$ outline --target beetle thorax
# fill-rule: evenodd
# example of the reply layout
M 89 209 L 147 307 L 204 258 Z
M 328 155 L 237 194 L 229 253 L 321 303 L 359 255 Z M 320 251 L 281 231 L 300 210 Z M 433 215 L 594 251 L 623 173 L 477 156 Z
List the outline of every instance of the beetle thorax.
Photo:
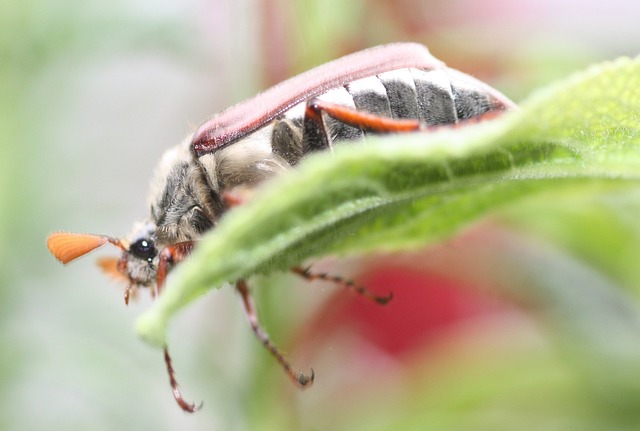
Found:
M 198 240 L 204 231 L 208 230 L 214 225 L 221 210 L 219 195 L 212 187 L 190 151 L 190 139 L 186 139 L 179 145 L 167 151 L 163 156 L 155 171 L 151 185 L 148 202 L 150 207 L 150 222 L 155 225 L 157 246 L 162 247 L 179 242 Z

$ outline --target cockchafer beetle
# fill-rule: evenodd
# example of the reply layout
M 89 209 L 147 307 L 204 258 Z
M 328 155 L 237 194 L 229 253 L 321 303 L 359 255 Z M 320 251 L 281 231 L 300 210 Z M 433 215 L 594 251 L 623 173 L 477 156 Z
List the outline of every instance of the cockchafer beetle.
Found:
M 119 275 L 129 281 L 124 295 L 126 303 L 139 287 L 150 287 L 153 293 L 159 293 L 164 285 L 168 271 L 189 255 L 203 233 L 214 227 L 221 216 L 232 206 L 242 202 L 243 192 L 268 179 L 292 168 L 308 153 L 332 148 L 337 142 L 358 140 L 370 133 L 406 132 L 462 124 L 467 120 L 484 119 L 516 107 L 508 98 L 480 81 L 446 66 L 432 56 L 424 46 L 413 43 L 397 43 L 375 47 L 334 60 L 283 82 L 212 117 L 179 145 L 167 151 L 157 167 L 149 198 L 150 216 L 136 225 L 130 235 L 122 239 L 93 234 L 55 233 L 48 237 L 48 247 L 55 257 L 65 264 L 109 242 L 122 250 L 121 257 L 101 260 L 100 264 L 105 271 Z M 314 373 L 307 375 L 296 371 L 274 345 L 260 325 L 246 280 L 237 280 L 236 285 L 253 331 L 299 386 L 313 383 Z M 385 303 L 391 298 L 376 296 L 350 281 L 293 267 L 293 272 L 309 280 L 324 279 L 351 288 L 381 304 Z M 192 412 L 198 408 L 183 399 L 177 384 L 168 352 L 165 346 L 164 355 L 175 399 L 184 410 Z

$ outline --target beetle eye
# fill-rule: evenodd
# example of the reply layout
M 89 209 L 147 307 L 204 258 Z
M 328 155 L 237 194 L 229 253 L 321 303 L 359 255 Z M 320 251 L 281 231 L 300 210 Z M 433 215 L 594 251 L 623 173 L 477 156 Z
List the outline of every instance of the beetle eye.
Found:
M 139 239 L 130 246 L 129 252 L 138 258 L 149 261 L 155 257 L 157 253 L 157 251 L 152 241 L 147 239 Z

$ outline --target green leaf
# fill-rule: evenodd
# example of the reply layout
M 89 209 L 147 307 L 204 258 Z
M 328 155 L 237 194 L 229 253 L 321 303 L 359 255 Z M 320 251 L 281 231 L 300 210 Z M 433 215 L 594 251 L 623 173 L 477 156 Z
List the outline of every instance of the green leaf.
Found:
M 544 192 L 551 201 L 575 190 L 607 187 L 626 188 L 640 185 L 640 60 L 621 59 L 593 67 L 559 84 L 538 92 L 522 105 L 522 109 L 493 121 L 456 129 L 372 139 L 364 143 L 343 146 L 331 154 L 319 154 L 309 158 L 296 170 L 264 185 L 251 202 L 229 212 L 204 239 L 192 256 L 177 269 L 173 280 L 151 309 L 138 320 L 138 331 L 144 339 L 155 345 L 164 345 L 167 322 L 179 310 L 211 289 L 253 274 L 284 270 L 313 256 L 399 250 L 424 246 L 449 237 L 489 213 L 516 204 L 525 197 Z

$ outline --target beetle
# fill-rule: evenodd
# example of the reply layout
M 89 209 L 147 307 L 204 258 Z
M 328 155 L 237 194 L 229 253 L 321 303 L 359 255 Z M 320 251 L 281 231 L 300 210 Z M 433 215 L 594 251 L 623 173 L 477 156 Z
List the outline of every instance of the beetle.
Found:
M 216 226 L 219 219 L 232 207 L 242 202 L 247 191 L 266 180 L 294 168 L 307 154 L 333 148 L 338 142 L 360 140 L 370 133 L 391 133 L 417 131 L 463 124 L 470 121 L 487 119 L 515 107 L 513 102 L 496 90 L 464 73 L 449 68 L 430 54 L 426 47 L 413 43 L 396 43 L 371 48 L 334 60 L 283 82 L 210 118 L 180 144 L 165 153 L 156 169 L 149 196 L 150 216 L 136 224 L 129 235 L 122 239 L 101 235 L 58 232 L 48 236 L 48 246 L 53 255 L 65 264 L 109 242 L 122 250 L 120 258 L 99 260 L 100 265 L 106 272 L 117 275 L 126 280 L 125 303 L 142 287 L 149 287 L 154 295 L 161 292 L 169 271 L 189 256 L 203 234 Z M 296 384 L 304 386 L 313 383 L 314 373 L 306 374 L 296 371 L 271 341 L 259 322 L 256 310 L 246 280 L 237 280 L 235 284 L 254 333 L 275 357 Z M 350 281 L 300 268 L 293 268 L 293 272 L 309 280 L 325 279 L 355 290 L 381 304 L 387 303 L 392 296 L 377 296 Z M 174 396 L 180 407 L 189 412 L 197 410 L 195 405 L 184 400 L 178 387 L 168 351 L 165 346 L 164 356 Z

